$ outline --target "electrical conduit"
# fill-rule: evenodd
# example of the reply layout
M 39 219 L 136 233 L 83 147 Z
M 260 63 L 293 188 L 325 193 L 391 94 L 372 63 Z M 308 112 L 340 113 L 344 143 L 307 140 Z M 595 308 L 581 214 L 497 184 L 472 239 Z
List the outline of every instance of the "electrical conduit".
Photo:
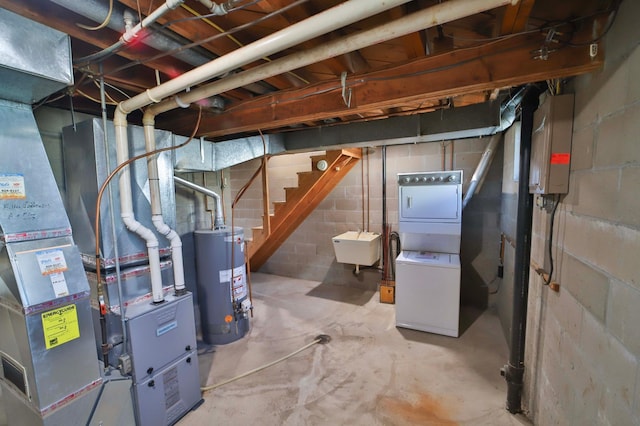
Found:
M 159 233 L 165 236 L 170 242 L 172 251 L 171 254 L 173 266 L 174 282 L 174 290 L 177 295 L 186 292 L 185 285 L 182 246 L 182 242 L 180 237 L 175 230 L 171 229 L 164 221 L 162 214 L 162 208 L 160 198 L 160 191 L 157 161 L 157 155 L 152 155 L 147 162 L 149 186 L 151 203 L 152 222 Z M 151 152 L 156 151 L 155 130 L 154 128 L 155 122 L 152 117 L 145 115 L 143 121 L 146 151 Z M 162 291 L 162 284 L 159 289 Z

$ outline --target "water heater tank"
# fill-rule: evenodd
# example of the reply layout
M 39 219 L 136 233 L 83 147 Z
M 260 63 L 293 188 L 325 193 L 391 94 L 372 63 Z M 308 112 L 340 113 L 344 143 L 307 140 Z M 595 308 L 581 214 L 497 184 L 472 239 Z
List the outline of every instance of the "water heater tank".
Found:
M 194 234 L 196 257 L 198 304 L 200 312 L 202 335 L 204 342 L 208 344 L 226 344 L 242 338 L 249 331 L 249 311 L 251 307 L 247 292 L 245 256 L 244 249 L 244 233 L 242 228 L 236 227 L 233 231 L 229 229 L 210 230 L 196 230 Z

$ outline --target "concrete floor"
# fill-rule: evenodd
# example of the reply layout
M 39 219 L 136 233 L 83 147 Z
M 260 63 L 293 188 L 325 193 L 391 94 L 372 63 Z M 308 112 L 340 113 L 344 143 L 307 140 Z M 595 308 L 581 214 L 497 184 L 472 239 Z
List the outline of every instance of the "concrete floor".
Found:
M 461 319 L 463 334 L 457 339 L 395 327 L 395 306 L 379 303 L 378 294 L 373 291 L 262 274 L 252 274 L 254 310 L 251 330 L 246 337 L 230 344 L 209 348 L 201 347 L 199 359 L 202 385 L 218 383 L 282 357 L 313 341 L 318 334 L 328 334 L 332 340 L 326 345 L 318 344 L 272 367 L 205 393 L 203 404 L 178 422 L 178 426 L 231 424 L 290 425 L 457 425 L 490 426 L 530 424 L 523 417 L 510 415 L 505 409 L 506 385 L 498 371 L 507 360 L 507 348 L 497 316 L 492 312 L 463 309 Z M 7 424 L 5 415 L 0 408 L 0 425 Z
M 505 409 L 506 384 L 498 372 L 508 358 L 507 348 L 497 316 L 491 311 L 481 312 L 463 309 L 462 317 L 463 335 L 457 339 L 395 327 L 395 306 L 379 303 L 377 292 L 262 274 L 252 274 L 254 310 L 251 333 L 240 341 L 203 351 L 199 358 L 202 384 L 215 384 L 282 357 L 307 344 L 320 334 L 331 335 L 331 342 L 325 345 L 317 344 L 295 356 L 272 367 L 205 393 L 204 404 L 180 420 L 179 426 L 213 424 L 309 425 L 517 425 L 528 424 L 524 418 L 510 415 Z

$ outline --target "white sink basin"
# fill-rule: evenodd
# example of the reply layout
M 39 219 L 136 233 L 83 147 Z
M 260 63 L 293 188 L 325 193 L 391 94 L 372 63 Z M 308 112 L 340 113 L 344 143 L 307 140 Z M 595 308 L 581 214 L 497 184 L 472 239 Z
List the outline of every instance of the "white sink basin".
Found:
M 370 266 L 380 259 L 380 234 L 371 232 L 348 231 L 332 238 L 335 253 L 337 261 L 341 263 Z

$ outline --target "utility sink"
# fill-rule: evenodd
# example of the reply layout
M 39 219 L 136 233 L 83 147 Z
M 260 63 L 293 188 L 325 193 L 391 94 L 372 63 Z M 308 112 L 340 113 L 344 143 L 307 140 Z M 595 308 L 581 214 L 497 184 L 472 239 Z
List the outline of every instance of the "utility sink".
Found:
M 380 234 L 371 232 L 348 231 L 332 238 L 335 253 L 337 261 L 341 263 L 370 266 L 379 260 L 380 256 Z

